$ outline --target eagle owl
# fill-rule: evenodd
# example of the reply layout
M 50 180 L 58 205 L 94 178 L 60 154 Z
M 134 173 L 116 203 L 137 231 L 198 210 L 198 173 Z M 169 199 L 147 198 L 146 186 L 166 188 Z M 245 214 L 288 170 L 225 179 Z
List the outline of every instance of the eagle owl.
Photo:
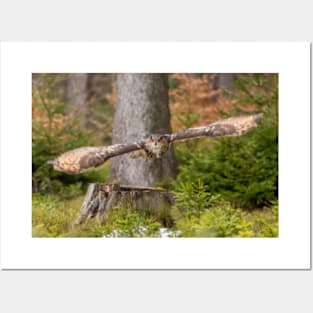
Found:
M 143 157 L 145 159 L 161 158 L 168 150 L 170 145 L 170 136 L 168 135 L 153 134 L 144 139 L 145 145 L 144 143 L 144 148 L 136 152 L 134 152 L 129 156 L 134 159 L 139 157 Z
M 54 160 L 48 161 L 49 164 L 53 165 L 54 169 L 69 174 L 77 174 L 88 170 L 88 169 L 100 166 L 109 159 L 116 156 L 137 151 L 136 153 L 132 153 L 131 157 L 134 158 L 141 156 L 147 159 L 160 158 L 168 151 L 171 143 L 175 141 L 187 140 L 200 137 L 240 136 L 250 131 L 257 126 L 258 122 L 263 118 L 263 113 L 253 115 L 236 117 L 226 119 L 204 126 L 186 129 L 172 134 L 153 134 L 137 142 L 122 144 L 115 144 L 110 146 L 90 147 L 83 147 L 65 152 L 59 156 Z

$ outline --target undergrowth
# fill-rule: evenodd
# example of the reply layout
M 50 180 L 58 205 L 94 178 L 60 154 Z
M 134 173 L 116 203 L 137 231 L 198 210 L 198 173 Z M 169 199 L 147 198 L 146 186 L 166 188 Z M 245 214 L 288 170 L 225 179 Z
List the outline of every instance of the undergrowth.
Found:
M 230 203 L 215 195 L 205 194 L 202 182 L 198 181 L 196 186 L 184 186 L 186 193 L 177 194 L 177 203 L 169 213 L 173 222 L 172 226 L 167 228 L 177 237 L 278 237 L 278 205 L 276 201 L 267 207 L 248 211 L 233 207 Z M 43 196 L 36 193 L 33 197 L 33 209 L 32 213 L 33 237 L 159 237 L 162 226 L 162 222 L 158 216 L 154 216 L 131 208 L 113 208 L 105 224 L 95 219 L 84 225 L 73 225 L 84 197 L 80 196 L 74 199 L 66 200 L 53 196 Z
M 206 187 L 200 179 L 197 183 L 187 183 L 180 186 L 180 191 L 176 193 L 177 202 L 172 212 L 175 222 L 175 227 L 181 231 L 183 237 L 278 237 L 278 202 L 274 201 L 268 206 L 261 209 L 256 209 L 248 211 L 240 208 L 235 208 L 230 202 L 223 199 L 220 195 L 207 192 Z

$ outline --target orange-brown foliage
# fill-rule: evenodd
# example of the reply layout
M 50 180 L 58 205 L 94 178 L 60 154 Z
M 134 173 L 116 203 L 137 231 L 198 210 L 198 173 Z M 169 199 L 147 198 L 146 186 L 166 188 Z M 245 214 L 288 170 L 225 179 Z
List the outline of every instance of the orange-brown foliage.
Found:
M 112 90 L 109 92 L 105 94 L 105 97 L 108 102 L 111 106 L 115 108 L 116 102 L 116 83 L 113 79 L 112 82 Z
M 37 86 L 37 88 L 33 88 L 32 95 L 32 120 L 37 124 L 33 124 L 33 140 L 35 140 L 39 137 L 44 137 L 48 138 L 52 136 L 56 137 L 60 142 L 70 137 L 68 130 L 70 125 L 72 125 L 72 117 L 64 113 L 55 113 L 53 112 L 58 100 L 57 98 L 51 96 L 51 88 L 45 87 L 42 83 L 42 86 Z M 39 127 L 34 125 L 40 125 Z
M 177 131 L 183 126 L 179 117 L 182 115 L 186 115 L 194 113 L 199 113 L 199 118 L 190 126 L 198 126 L 211 123 L 219 119 L 221 111 L 225 112 L 229 112 L 234 103 L 229 98 L 221 96 L 221 91 L 213 88 L 213 82 L 214 76 L 211 74 L 202 74 L 204 75 L 177 73 L 176 74 L 171 74 L 170 78 L 177 81 L 177 87 L 170 89 L 170 108 L 172 116 L 172 127 L 173 131 Z

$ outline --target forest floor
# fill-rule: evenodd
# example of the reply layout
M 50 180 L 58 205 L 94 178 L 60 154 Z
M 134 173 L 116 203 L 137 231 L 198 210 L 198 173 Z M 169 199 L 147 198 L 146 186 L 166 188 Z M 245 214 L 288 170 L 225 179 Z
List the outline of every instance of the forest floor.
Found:
M 259 210 L 259 209 L 247 211 L 232 208 L 229 204 L 225 205 L 219 205 L 209 209 L 205 209 L 198 215 L 178 213 L 175 207 L 171 213 L 174 221 L 173 226 L 169 228 L 165 227 L 156 219 L 152 217 L 143 216 L 140 212 L 134 210 L 130 212 L 123 209 L 115 209 L 105 224 L 101 224 L 97 221 L 91 221 L 85 225 L 74 225 L 74 221 L 78 213 L 85 196 L 79 196 L 69 199 L 62 199 L 56 196 L 33 194 L 32 229 L 32 237 L 147 237 L 247 237 L 278 237 L 278 209 L 277 204 L 265 209 Z

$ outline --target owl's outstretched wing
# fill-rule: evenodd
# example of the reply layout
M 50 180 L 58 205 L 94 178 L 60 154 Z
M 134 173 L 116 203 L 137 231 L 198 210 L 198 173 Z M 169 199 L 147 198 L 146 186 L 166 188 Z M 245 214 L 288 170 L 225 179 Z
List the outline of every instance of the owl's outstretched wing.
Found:
M 49 161 L 46 163 L 53 165 L 54 169 L 69 174 L 76 174 L 87 171 L 88 169 L 101 166 L 103 164 L 110 158 L 142 149 L 153 158 L 158 158 L 164 154 L 168 149 L 170 143 L 180 140 L 186 140 L 200 137 L 239 136 L 252 130 L 262 118 L 263 113 L 249 116 L 237 117 L 221 120 L 206 126 L 191 128 L 172 134 L 155 135 L 162 139 L 155 145 L 150 143 L 147 138 L 135 143 L 125 144 L 117 144 L 109 146 L 97 147 L 83 147 L 68 151 L 58 156 L 55 160 Z M 160 146 L 157 145 L 162 145 L 162 153 L 160 153 Z
M 218 121 L 208 125 L 194 128 L 190 128 L 170 135 L 170 142 L 181 140 L 186 140 L 205 136 L 209 137 L 232 136 L 239 136 L 244 134 L 256 127 L 258 122 L 263 118 L 263 113 L 248 116 L 234 117 Z
M 143 142 L 137 142 L 139 143 L 123 144 L 117 144 L 109 146 L 95 147 L 83 147 L 68 151 L 64 153 L 59 156 L 54 160 L 49 161 L 46 163 L 53 165 L 54 169 L 68 174 L 76 174 L 84 172 L 92 168 L 100 166 L 106 162 L 109 158 L 123 154 L 132 152 L 143 148 Z

